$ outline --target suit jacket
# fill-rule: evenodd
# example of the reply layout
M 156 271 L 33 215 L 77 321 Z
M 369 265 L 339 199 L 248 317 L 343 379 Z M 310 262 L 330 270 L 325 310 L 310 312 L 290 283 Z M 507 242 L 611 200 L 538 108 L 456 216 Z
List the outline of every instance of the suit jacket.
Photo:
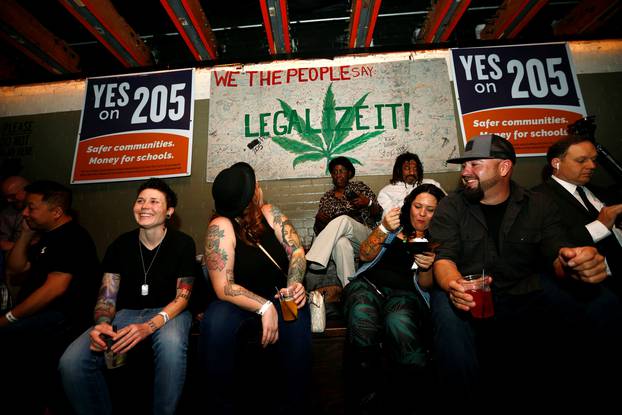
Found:
M 584 206 L 569 192 L 556 181 L 550 178 L 543 183 L 533 188 L 533 190 L 547 195 L 558 205 L 561 218 L 571 240 L 579 246 L 595 246 L 601 254 L 605 256 L 613 275 L 617 276 L 616 280 L 622 279 L 622 248 L 613 234 L 595 244 L 592 238 L 585 226 L 594 220 Z M 607 205 L 621 203 L 620 199 L 616 201 L 614 196 L 611 192 L 607 192 L 597 187 L 587 186 L 590 191 L 600 200 Z

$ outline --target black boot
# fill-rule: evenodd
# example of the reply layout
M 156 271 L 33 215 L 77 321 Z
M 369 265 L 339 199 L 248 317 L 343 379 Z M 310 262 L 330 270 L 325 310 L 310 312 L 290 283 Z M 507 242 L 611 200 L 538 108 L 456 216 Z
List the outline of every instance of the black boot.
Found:
M 344 353 L 345 386 L 346 402 L 346 413 L 356 415 L 381 414 L 380 395 L 379 385 L 382 383 L 381 374 L 381 356 L 379 347 L 375 346 L 362 348 L 347 344 Z

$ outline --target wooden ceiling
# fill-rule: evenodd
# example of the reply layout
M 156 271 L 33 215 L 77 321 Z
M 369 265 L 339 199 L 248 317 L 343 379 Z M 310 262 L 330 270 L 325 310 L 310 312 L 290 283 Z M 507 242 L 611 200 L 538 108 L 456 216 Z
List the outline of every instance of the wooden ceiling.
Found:
M 336 56 L 351 53 L 370 53 L 496 44 L 545 42 L 584 39 L 620 38 L 622 34 L 622 0 L 280 0 L 1 0 L 0 6 L 0 82 L 5 85 L 60 80 L 147 70 L 235 63 L 261 62 L 276 59 L 293 59 Z

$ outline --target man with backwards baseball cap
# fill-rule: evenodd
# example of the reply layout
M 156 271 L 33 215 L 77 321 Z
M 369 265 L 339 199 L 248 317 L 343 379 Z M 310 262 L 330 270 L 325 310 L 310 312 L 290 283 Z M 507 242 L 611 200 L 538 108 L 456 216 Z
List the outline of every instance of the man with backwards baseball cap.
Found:
M 466 144 L 463 156 L 447 162 L 462 164 L 461 176 L 463 188 L 440 202 L 430 226 L 432 240 L 439 243 L 434 270 L 436 285 L 431 298 L 435 355 L 442 389 L 460 399 L 442 400 L 450 405 L 471 403 L 484 390 L 485 400 L 521 397 L 521 402 L 542 399 L 535 381 L 542 381 L 542 387 L 553 388 L 549 381 L 564 379 L 569 383 L 577 370 L 576 337 L 571 343 L 565 335 L 572 326 L 573 335 L 578 337 L 578 321 L 586 318 L 584 311 L 558 287 L 556 279 L 576 279 L 586 286 L 594 286 L 606 277 L 603 257 L 592 247 L 570 247 L 555 207 L 546 197 L 523 188 L 511 180 L 516 154 L 511 143 L 498 135 L 481 135 L 473 138 Z M 492 285 L 494 312 L 493 318 L 476 320 L 468 312 L 475 304 L 473 296 L 465 291 L 463 275 L 483 274 Z M 619 316 L 619 302 L 606 312 Z M 574 387 L 586 384 L 575 380 Z M 572 357 L 571 363 L 563 357 Z M 554 396 L 547 392 L 544 398 Z

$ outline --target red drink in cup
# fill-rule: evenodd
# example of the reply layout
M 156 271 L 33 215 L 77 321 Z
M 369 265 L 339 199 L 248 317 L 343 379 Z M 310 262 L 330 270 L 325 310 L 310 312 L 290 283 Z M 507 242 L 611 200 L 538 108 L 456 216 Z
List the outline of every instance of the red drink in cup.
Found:
M 490 318 L 490 317 L 494 316 L 494 309 L 491 288 L 487 281 L 487 276 L 482 276 L 482 274 L 474 274 L 472 275 L 468 275 L 463 277 L 464 280 L 463 285 L 468 294 L 472 295 L 475 306 L 470 309 L 471 314 L 473 318 L 480 319 Z

